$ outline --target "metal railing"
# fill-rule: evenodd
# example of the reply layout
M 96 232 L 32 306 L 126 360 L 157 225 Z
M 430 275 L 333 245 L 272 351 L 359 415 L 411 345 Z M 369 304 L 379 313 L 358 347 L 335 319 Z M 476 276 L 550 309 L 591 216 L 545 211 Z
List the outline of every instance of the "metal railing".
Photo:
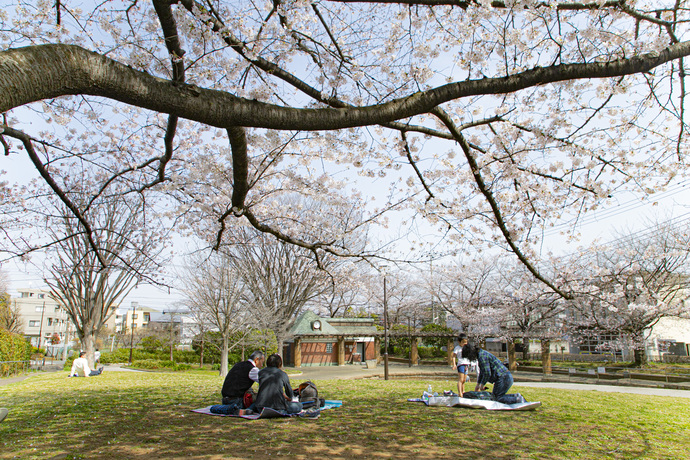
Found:
M 23 361 L 0 361 L 0 378 L 6 378 L 15 376 L 21 374 L 28 374 L 31 370 L 39 368 L 39 363 L 29 360 Z

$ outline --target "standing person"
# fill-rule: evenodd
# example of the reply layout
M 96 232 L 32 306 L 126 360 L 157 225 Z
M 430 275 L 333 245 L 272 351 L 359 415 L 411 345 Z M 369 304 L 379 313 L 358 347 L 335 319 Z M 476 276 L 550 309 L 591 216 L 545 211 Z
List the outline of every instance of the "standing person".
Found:
M 468 339 L 466 333 L 460 333 L 457 338 L 459 344 L 454 348 L 452 358 L 452 368 L 457 370 L 458 374 L 458 381 L 457 385 L 458 389 L 458 394 L 461 398 L 465 392 L 465 383 L 468 379 L 468 374 L 470 363 L 470 361 L 462 356 L 462 347 L 468 343 Z
M 88 362 L 85 356 L 87 352 L 81 351 L 78 358 L 74 360 L 70 373 L 69 377 L 84 377 L 95 376 L 100 375 L 103 370 L 102 366 L 100 369 L 92 371 L 89 366 Z
M 94 353 L 94 362 L 95 366 L 98 366 L 100 363 L 101 352 L 100 352 L 98 348 L 97 347 Z
M 477 381 L 475 391 L 484 391 L 486 383 L 493 383 L 493 388 L 492 393 L 495 400 L 501 402 L 501 398 L 503 398 L 513 384 L 513 378 L 510 372 L 497 357 L 483 349 L 468 344 L 462 347 L 462 356 L 471 361 L 477 361 L 480 372 Z
M 282 359 L 277 353 L 269 356 L 266 363 L 267 367 L 263 369 L 259 372 L 259 390 L 254 405 L 256 412 L 261 412 L 264 407 L 268 407 L 272 409 L 289 413 L 297 413 L 301 411 L 303 407 L 302 403 L 292 401 L 293 393 L 288 375 L 282 369 Z
M 236 363 L 228 373 L 224 381 L 221 392 L 223 405 L 236 405 L 239 409 L 243 407 L 243 398 L 246 391 L 250 389 L 254 382 L 259 382 L 258 374 L 260 369 L 264 364 L 265 356 L 263 352 L 257 350 L 253 352 L 248 360 Z

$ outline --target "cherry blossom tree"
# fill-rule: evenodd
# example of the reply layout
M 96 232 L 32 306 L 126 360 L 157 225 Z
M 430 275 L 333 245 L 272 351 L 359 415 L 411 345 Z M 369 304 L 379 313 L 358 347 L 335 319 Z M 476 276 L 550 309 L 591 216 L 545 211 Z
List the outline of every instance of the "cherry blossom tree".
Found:
M 321 269 L 312 252 L 277 239 L 271 235 L 259 232 L 249 228 L 234 229 L 233 240 L 223 245 L 221 250 L 227 253 L 227 260 L 231 265 L 233 272 L 241 277 L 243 299 L 243 303 L 249 306 L 246 319 L 254 329 L 270 329 L 275 335 L 278 346 L 278 352 L 282 354 L 282 345 L 296 318 L 307 305 L 329 288 L 329 281 L 327 273 L 329 258 L 321 259 Z
M 58 160 L 65 153 L 102 168 L 101 185 L 119 184 L 143 194 L 165 192 L 176 201 L 177 230 L 195 232 L 218 248 L 234 219 L 314 252 L 373 257 L 380 248 L 344 247 L 339 243 L 362 222 L 396 230 L 424 218 L 449 244 L 485 242 L 511 250 L 533 274 L 558 292 L 559 287 L 538 271 L 536 247 L 542 231 L 557 221 L 598 207 L 621 190 L 650 193 L 683 172 L 686 164 L 685 57 L 690 55 L 687 26 L 689 11 L 685 2 L 610 1 L 588 2 L 413 0 L 253 0 L 196 0 L 103 1 L 85 9 L 68 2 L 18 0 L 0 12 L 0 139 L 6 154 L 26 154 L 51 189 L 84 225 L 89 242 L 98 253 L 88 220 L 54 178 L 66 174 Z M 362 209 L 363 218 L 331 235 L 313 234 L 292 223 L 310 220 L 316 229 L 326 217 L 278 207 L 271 198 L 283 193 L 318 196 L 349 209 Z
M 6 273 L 2 270 L 0 270 L 0 328 L 4 329 L 10 332 L 20 334 L 23 330 L 24 321 L 21 315 L 18 306 L 12 304 L 10 295 L 8 294 L 9 286 Z
M 551 374 L 550 344 L 551 340 L 563 338 L 566 332 L 563 315 L 565 309 L 563 298 L 552 291 L 542 283 L 535 279 L 522 265 L 515 264 L 511 266 L 505 265 L 499 273 L 499 280 L 497 294 L 501 298 L 502 336 L 508 341 L 508 351 L 511 370 L 515 369 L 514 359 L 514 340 L 517 336 L 522 338 L 523 350 L 523 359 L 527 361 L 531 338 L 539 339 L 541 343 L 542 364 L 545 374 Z
M 645 341 L 651 329 L 661 318 L 687 316 L 690 312 L 688 303 L 690 243 L 690 236 L 687 225 L 677 226 L 667 223 L 657 223 L 643 234 L 622 233 L 614 243 L 589 249 L 587 257 L 581 257 L 576 261 L 571 261 L 572 271 L 569 288 L 575 293 L 570 303 L 575 314 L 569 315 L 571 324 L 582 336 L 593 335 L 620 337 L 621 343 L 602 343 L 601 346 L 624 345 L 633 347 L 636 366 L 646 363 Z
M 199 324 L 204 328 L 211 327 L 218 331 L 221 339 L 220 374 L 224 378 L 228 372 L 228 355 L 230 350 L 240 344 L 241 340 L 251 331 L 251 306 L 246 303 L 245 286 L 241 276 L 236 270 L 230 255 L 222 251 L 207 256 L 202 253 L 197 253 L 196 257 L 188 257 L 188 266 L 181 277 L 184 285 L 185 303 Z M 237 339 L 234 344 L 230 344 L 231 335 Z
M 93 202 L 82 203 L 80 194 L 73 191 L 70 195 L 71 203 L 79 203 L 80 214 L 87 216 L 90 223 L 88 229 L 66 208 L 59 206 L 57 215 L 46 220 L 46 232 L 49 236 L 48 257 L 50 264 L 45 281 L 50 288 L 51 296 L 64 307 L 77 333 L 89 361 L 93 364 L 96 339 L 99 331 L 114 312 L 118 304 L 141 280 L 155 280 L 158 269 L 157 262 L 163 249 L 162 238 L 152 223 L 147 223 L 143 211 L 143 203 L 118 195 Z
M 496 314 L 503 309 L 503 297 L 499 284 L 500 280 L 501 262 L 498 257 L 487 256 L 433 267 L 426 281 L 426 287 L 436 306 L 441 308 L 460 323 L 461 330 L 473 338 L 482 340 L 489 336 L 500 336 L 501 315 Z

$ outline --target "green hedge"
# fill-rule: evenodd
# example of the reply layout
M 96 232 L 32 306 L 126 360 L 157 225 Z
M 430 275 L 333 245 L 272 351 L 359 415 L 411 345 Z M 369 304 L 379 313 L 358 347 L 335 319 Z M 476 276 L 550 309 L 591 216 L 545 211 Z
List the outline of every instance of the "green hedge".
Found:
M 11 333 L 4 329 L 0 329 L 0 361 L 20 361 L 29 360 L 31 356 L 32 348 L 29 342 L 23 337 L 17 334 Z
M 23 337 L 17 334 L 11 333 L 4 329 L 0 329 L 0 361 L 26 361 L 31 359 L 32 348 L 29 342 Z M 10 366 L 6 364 L 2 364 L 0 367 L 0 375 L 4 375 L 14 373 L 13 369 L 17 369 L 17 366 Z

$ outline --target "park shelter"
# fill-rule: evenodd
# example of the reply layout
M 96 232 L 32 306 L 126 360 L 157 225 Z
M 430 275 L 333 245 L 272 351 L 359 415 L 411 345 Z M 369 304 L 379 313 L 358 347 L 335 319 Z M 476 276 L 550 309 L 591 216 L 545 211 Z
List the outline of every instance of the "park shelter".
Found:
M 355 364 L 360 364 L 378 359 L 377 348 L 380 344 L 374 318 L 323 318 L 310 311 L 306 311 L 298 317 L 289 333 L 293 340 L 286 348 L 283 355 L 289 358 L 289 363 L 295 367 L 306 366 L 321 366 Z
M 308 310 L 298 317 L 289 333 L 292 338 L 291 342 L 285 345 L 283 352 L 287 364 L 295 367 L 308 366 L 322 366 L 356 364 L 376 365 L 381 362 L 381 344 L 384 338 L 384 331 L 377 329 L 374 318 L 323 318 Z M 401 332 L 389 332 L 389 337 L 406 337 L 411 341 L 410 365 L 419 365 L 419 355 L 417 349 L 418 340 L 427 337 L 442 337 L 448 340 L 447 351 L 447 362 L 451 362 L 454 334 L 412 331 L 407 333 Z

